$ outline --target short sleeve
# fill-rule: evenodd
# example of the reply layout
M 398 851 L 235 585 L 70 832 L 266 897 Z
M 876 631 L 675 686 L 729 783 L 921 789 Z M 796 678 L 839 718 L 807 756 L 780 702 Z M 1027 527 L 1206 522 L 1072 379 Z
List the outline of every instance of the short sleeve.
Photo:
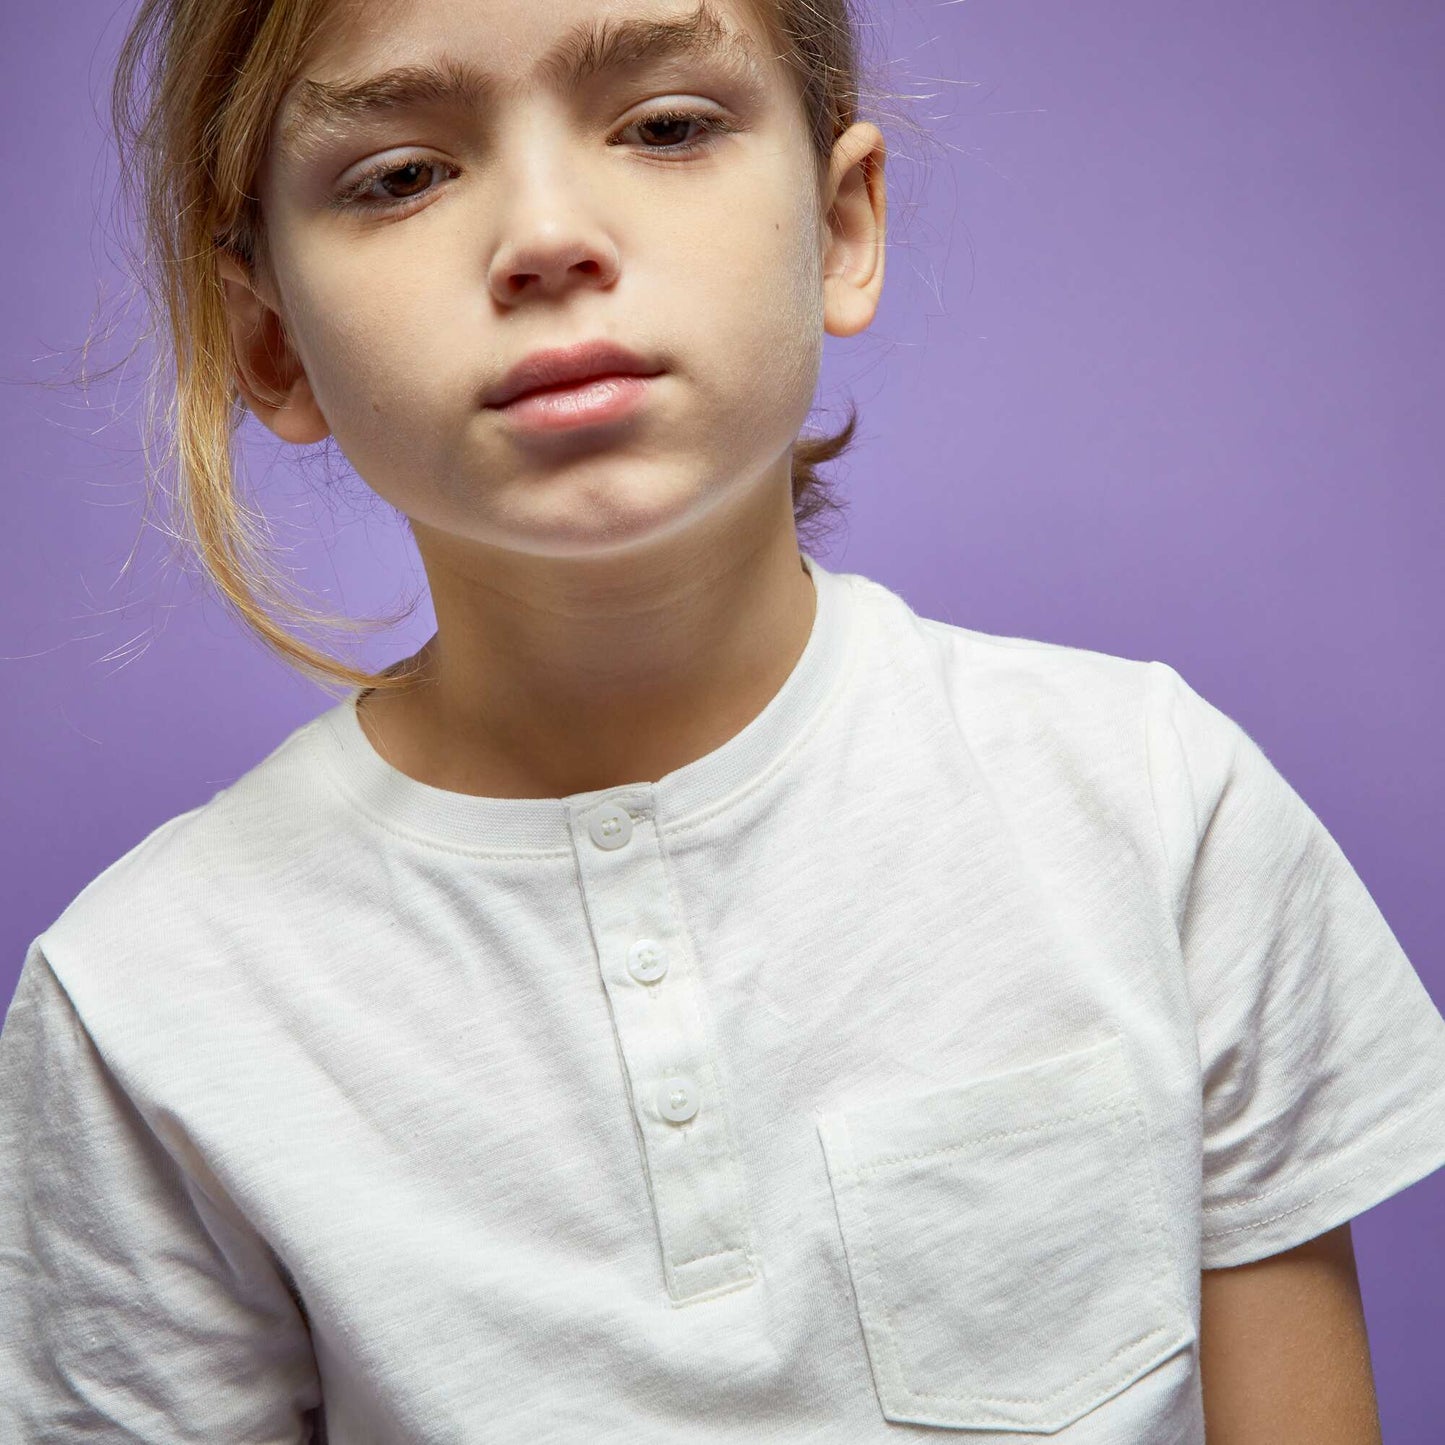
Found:
M 1204 1268 L 1233 1266 L 1276 1254 L 1336 1227 L 1445 1165 L 1445 1021 L 1363 883 L 1327 829 L 1241 726 L 1196 693 L 1168 664 L 1150 662 L 1146 712 L 1150 778 L 1198 1037 L 1203 1098 L 1201 1262 Z
M 108 1068 L 37 940 L 29 950 L 0 1034 L 0 1441 L 249 1443 L 296 1445 L 309 1439 L 320 1394 L 314 1355 L 303 1314 L 263 1241 L 213 1187 L 204 1190 L 177 1163 Z

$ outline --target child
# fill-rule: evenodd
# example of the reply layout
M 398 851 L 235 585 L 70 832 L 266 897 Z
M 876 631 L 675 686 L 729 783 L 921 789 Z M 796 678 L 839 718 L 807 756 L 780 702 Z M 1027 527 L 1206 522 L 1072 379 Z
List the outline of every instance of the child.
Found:
M 225 596 L 279 655 L 346 695 L 210 801 L 169 821 L 99 875 L 31 945 L 0 1041 L 0 1439 L 243 1442 L 869 1442 L 910 1424 L 1003 1444 L 1048 1434 L 1074 1445 L 1203 1445 L 1206 1405 L 1280 1443 L 1368 1438 L 1369 1386 L 1324 1355 L 1254 1396 L 1229 1383 L 1244 1335 L 1207 1307 L 1209 1272 L 1288 1256 L 1445 1163 L 1445 1024 L 1339 846 L 1253 740 L 1168 666 L 941 624 L 868 578 L 824 569 L 797 541 L 824 494 L 814 469 L 849 439 L 801 438 L 826 333 L 851 337 L 871 324 L 883 281 L 883 135 L 854 114 L 856 36 L 843 0 L 617 2 L 144 0 L 117 78 L 128 85 L 147 37 L 159 56 L 142 137 L 150 231 L 177 340 L 178 438 L 195 537 Z M 355 672 L 283 629 L 278 578 L 231 486 L 227 445 L 238 406 L 293 444 L 334 437 L 365 482 L 409 518 L 436 603 L 436 635 L 381 676 Z M 1330 1298 L 1359 1340 L 1358 1297 L 1339 1285 Z

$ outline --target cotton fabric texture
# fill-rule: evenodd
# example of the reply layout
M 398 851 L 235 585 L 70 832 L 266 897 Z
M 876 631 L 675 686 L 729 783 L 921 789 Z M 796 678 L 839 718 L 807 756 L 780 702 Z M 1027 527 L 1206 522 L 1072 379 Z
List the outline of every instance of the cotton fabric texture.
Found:
M 1445 1023 L 1360 879 L 1319 820 L 1250 737 L 1167 666 L 923 619 L 894 591 L 804 556 L 819 602 L 807 649 L 767 708 L 724 746 L 662 778 L 558 799 L 491 799 L 433 789 L 394 769 L 361 732 L 352 696 L 299 729 L 234 784 L 161 826 L 97 877 L 31 945 L 0 1039 L 0 1440 L 475 1445 L 885 1441 L 907 1432 L 1002 1445 L 1050 1436 L 1070 1445 L 1203 1445 L 1198 1349 L 1199 1270 L 1267 1257 L 1335 1227 L 1445 1164 Z

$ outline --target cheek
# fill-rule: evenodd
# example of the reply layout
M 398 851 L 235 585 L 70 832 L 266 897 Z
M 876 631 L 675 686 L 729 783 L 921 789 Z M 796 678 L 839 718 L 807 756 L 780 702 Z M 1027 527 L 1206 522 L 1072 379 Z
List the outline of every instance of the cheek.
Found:
M 754 318 L 779 305 L 791 314 L 810 306 L 817 268 L 816 182 L 800 136 L 786 130 L 773 135 L 765 130 L 755 139 L 751 136 L 713 170 L 680 179 L 669 194 L 648 197 L 640 220 L 626 229 L 647 246 L 646 271 L 665 277 L 670 270 L 686 277 L 688 290 L 733 315 L 741 301 Z
M 446 311 L 418 268 L 382 264 L 374 258 L 366 266 L 322 259 L 310 265 L 293 290 L 292 309 L 299 331 L 298 347 L 317 396 L 334 429 L 345 426 L 347 419 L 362 427 L 378 415 L 394 420 L 399 412 L 415 416 L 435 405 L 444 371 L 442 364 L 452 345 L 448 329 L 457 325 L 455 305 Z
M 758 396 L 805 391 L 811 396 L 821 359 L 823 316 L 820 263 L 815 211 L 792 196 L 780 194 L 767 206 L 754 206 L 723 229 L 714 255 L 718 273 L 726 277 L 726 296 L 719 297 L 711 318 L 730 340 L 730 350 L 751 392 Z

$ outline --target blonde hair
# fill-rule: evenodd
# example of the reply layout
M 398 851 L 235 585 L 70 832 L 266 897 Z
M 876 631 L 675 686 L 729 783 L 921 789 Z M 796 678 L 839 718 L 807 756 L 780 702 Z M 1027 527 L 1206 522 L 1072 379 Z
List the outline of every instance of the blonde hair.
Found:
M 276 108 L 301 67 L 325 15 L 327 0 L 141 0 L 119 53 L 111 91 L 112 126 L 119 156 L 121 191 L 141 231 L 136 273 L 149 302 L 152 335 L 168 334 L 169 348 L 158 345 L 146 397 L 146 498 L 149 512 L 166 462 L 175 462 L 174 520 L 165 529 L 199 562 L 229 612 L 287 664 L 327 689 L 399 690 L 409 685 L 408 675 L 357 669 L 304 640 L 297 632 L 308 625 L 351 634 L 392 626 L 415 610 L 415 602 L 394 616 L 366 621 L 317 611 L 290 595 L 265 518 L 246 505 L 239 491 L 232 437 L 249 411 L 236 384 L 218 257 L 226 250 L 252 268 L 266 266 L 266 239 L 255 185 Z M 747 0 L 796 81 L 821 177 L 834 142 L 855 120 L 863 89 L 852 0 Z M 841 507 L 818 468 L 843 453 L 854 439 L 858 412 L 850 405 L 847 423 L 834 435 L 799 434 L 791 454 L 794 518 L 802 536 Z M 168 437 L 158 465 L 156 442 L 164 436 L 157 396 L 167 396 Z

